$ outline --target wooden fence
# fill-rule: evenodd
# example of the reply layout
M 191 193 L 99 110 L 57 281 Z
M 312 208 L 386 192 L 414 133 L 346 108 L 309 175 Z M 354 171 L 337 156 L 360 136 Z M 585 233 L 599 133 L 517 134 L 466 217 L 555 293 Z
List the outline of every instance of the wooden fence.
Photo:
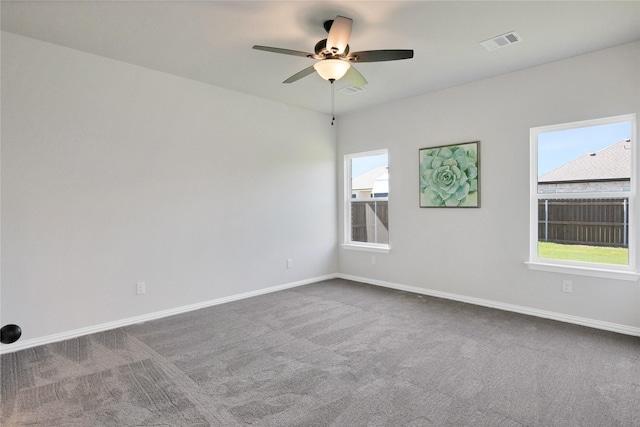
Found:
M 579 244 L 595 246 L 628 247 L 628 240 L 629 236 L 628 221 L 629 203 L 627 198 L 620 198 L 616 199 L 557 199 L 539 200 L 538 207 L 538 240 L 566 244 Z
M 351 240 L 357 242 L 382 243 L 388 243 L 388 200 L 379 200 L 372 199 L 368 200 L 351 200 Z

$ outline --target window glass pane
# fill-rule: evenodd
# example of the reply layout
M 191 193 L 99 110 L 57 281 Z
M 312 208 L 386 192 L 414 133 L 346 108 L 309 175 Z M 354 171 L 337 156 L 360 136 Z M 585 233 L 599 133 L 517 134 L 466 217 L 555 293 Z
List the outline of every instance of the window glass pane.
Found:
M 377 155 L 354 157 L 351 160 L 351 182 L 352 198 L 367 198 L 374 197 L 374 189 L 376 192 L 375 197 L 386 197 L 388 196 L 388 156 L 386 153 Z M 387 193 L 383 196 L 382 193 Z M 386 189 L 384 185 L 386 182 Z
M 537 180 L 532 197 L 532 237 L 537 236 L 537 259 L 623 266 L 629 266 L 630 235 L 629 231 L 634 195 L 632 191 L 633 157 L 634 146 L 633 135 L 634 120 L 627 117 L 618 121 L 612 118 L 572 124 L 553 126 L 546 131 L 536 131 L 537 170 L 531 170 Z
M 622 265 L 628 265 L 629 259 L 628 251 L 629 245 L 629 198 L 580 199 L 576 198 L 564 199 L 551 199 L 539 198 L 538 203 L 538 258 L 565 260 L 594 263 Z
M 350 162 L 351 169 L 350 186 L 351 195 L 350 210 L 351 241 L 356 242 L 383 244 L 389 244 L 388 218 L 389 175 L 388 170 L 388 153 L 370 155 L 352 156 Z
M 352 200 L 351 213 L 352 241 L 384 244 L 388 244 L 388 200 L 377 200 L 373 199 L 368 201 L 364 200 Z
M 631 122 L 585 127 L 540 133 L 538 137 L 538 183 L 537 190 L 538 194 L 629 191 L 632 165 L 631 142 Z

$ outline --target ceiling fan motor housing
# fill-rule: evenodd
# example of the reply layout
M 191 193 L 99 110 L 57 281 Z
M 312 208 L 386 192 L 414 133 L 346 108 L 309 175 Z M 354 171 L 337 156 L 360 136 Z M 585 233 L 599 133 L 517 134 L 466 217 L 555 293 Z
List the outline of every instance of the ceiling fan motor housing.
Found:
M 328 50 L 326 46 L 327 44 L 327 39 L 323 39 L 316 43 L 314 51 L 318 57 L 323 58 L 344 58 L 349 52 L 349 45 L 347 45 L 342 55 L 336 55 L 332 52 Z

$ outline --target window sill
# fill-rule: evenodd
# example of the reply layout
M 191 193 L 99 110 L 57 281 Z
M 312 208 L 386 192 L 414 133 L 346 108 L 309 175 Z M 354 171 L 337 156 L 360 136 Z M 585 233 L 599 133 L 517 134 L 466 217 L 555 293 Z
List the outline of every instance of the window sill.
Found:
M 623 271 L 574 266 L 551 264 L 536 262 L 525 262 L 529 269 L 533 270 L 567 274 L 580 275 L 584 276 L 604 278 L 629 281 L 638 281 L 640 276 L 638 273 L 630 271 Z
M 372 245 L 362 244 L 350 243 L 348 244 L 344 244 L 340 245 L 343 249 L 352 250 L 356 250 L 372 252 L 383 253 L 389 253 L 391 248 L 387 245 Z

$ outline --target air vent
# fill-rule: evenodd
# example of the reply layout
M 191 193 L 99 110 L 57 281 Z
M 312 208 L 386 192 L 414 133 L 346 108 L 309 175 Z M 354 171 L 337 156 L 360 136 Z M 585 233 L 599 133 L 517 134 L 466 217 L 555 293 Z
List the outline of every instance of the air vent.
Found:
M 367 89 L 365 88 L 352 85 L 339 89 L 340 92 L 350 95 L 362 92 L 363 91 Z
M 486 40 L 480 43 L 484 47 L 489 51 L 492 51 L 521 41 L 521 37 L 516 33 L 514 31 Z

